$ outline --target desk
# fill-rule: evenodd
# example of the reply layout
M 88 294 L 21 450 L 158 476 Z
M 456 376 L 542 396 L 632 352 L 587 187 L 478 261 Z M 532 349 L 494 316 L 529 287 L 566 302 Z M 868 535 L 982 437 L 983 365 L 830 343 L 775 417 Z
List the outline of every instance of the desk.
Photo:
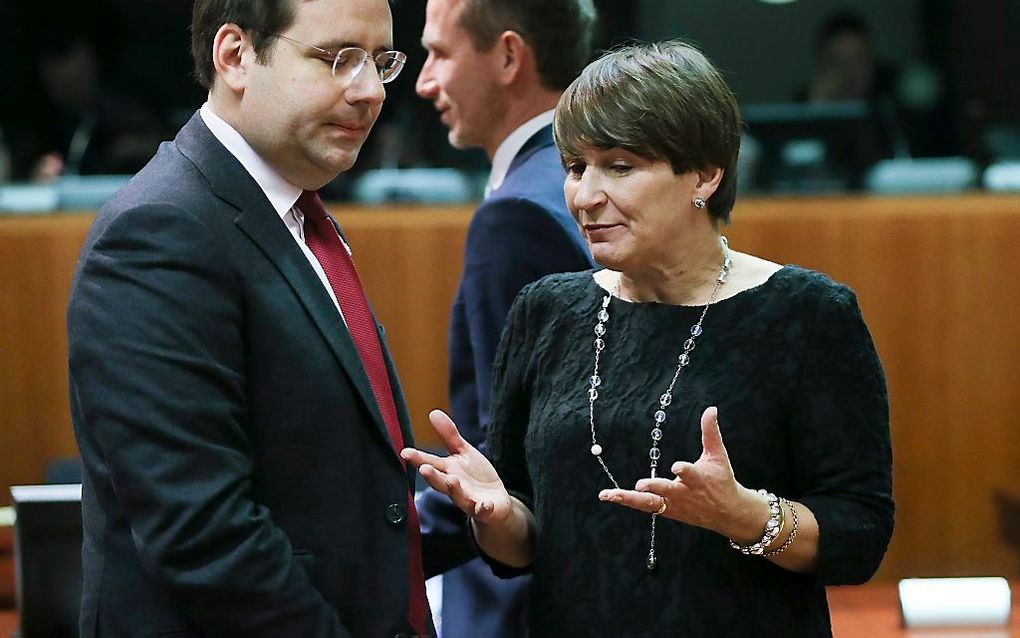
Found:
M 18 628 L 18 620 L 17 613 L 12 610 L 0 610 L 0 638 L 10 638 Z
M 14 553 L 14 539 L 13 528 L 0 526 L 0 609 L 14 605 L 15 599 L 15 576 Z M 1 633 L 0 638 L 4 638 Z
M 839 638 L 1004 638 L 1020 633 L 1020 588 L 1015 580 L 1011 585 L 1013 596 L 1012 620 L 1008 628 L 921 630 L 906 630 L 901 627 L 896 584 L 877 583 L 856 587 L 830 587 L 828 593 L 834 637 Z M 0 610 L 0 638 L 9 638 L 17 628 L 17 613 L 9 610 Z
M 1020 583 L 1011 580 L 1012 603 L 1011 620 L 1008 627 L 934 629 L 930 628 L 906 630 L 902 627 L 899 606 L 897 585 L 892 583 L 875 583 L 854 587 L 830 587 L 827 591 L 834 637 L 839 638 L 1003 638 L 1020 635 Z

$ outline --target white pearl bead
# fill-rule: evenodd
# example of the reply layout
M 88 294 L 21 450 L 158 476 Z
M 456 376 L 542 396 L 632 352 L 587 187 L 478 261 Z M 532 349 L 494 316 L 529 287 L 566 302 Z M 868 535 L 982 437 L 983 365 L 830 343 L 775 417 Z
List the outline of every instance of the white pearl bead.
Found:
M 591 453 L 596 457 L 601 455 L 603 450 L 602 451 L 602 447 L 598 444 L 594 444 L 591 448 Z

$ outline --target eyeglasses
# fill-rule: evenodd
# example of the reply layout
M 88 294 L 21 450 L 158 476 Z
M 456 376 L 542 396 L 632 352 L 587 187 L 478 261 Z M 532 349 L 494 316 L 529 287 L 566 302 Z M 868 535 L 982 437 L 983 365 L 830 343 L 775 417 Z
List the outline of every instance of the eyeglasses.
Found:
M 356 47 L 347 47 L 335 52 L 301 42 L 290 37 L 279 34 L 270 35 L 320 52 L 322 60 L 332 64 L 332 76 L 348 80 L 352 80 L 359 75 L 364 68 L 368 59 L 372 58 L 378 77 L 382 83 L 388 83 L 394 80 L 399 75 L 405 64 L 407 57 L 404 53 L 397 51 L 383 51 L 372 56 L 362 48 Z

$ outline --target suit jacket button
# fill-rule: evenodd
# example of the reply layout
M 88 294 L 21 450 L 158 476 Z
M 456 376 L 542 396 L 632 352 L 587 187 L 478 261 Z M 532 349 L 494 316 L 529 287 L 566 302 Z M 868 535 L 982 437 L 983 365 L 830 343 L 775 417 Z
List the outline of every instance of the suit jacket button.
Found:
M 387 506 L 385 512 L 386 521 L 391 524 L 398 525 L 405 521 L 405 509 L 401 504 L 394 503 Z

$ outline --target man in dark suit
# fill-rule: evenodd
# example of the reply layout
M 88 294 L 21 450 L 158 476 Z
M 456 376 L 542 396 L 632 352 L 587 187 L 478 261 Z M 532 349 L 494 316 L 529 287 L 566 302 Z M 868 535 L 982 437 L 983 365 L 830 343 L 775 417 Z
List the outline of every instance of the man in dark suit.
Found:
M 352 166 L 385 98 L 384 85 L 400 71 L 404 55 L 392 51 L 392 18 L 387 0 L 318 0 L 314 2 L 197 0 L 192 27 L 197 76 L 209 90 L 209 101 L 99 213 L 81 253 L 68 313 L 72 415 L 85 467 L 82 636 L 332 637 L 434 634 L 425 598 L 417 515 L 411 499 L 413 478 L 396 453 L 412 439 L 400 386 L 347 248 L 314 191 Z
M 551 273 L 588 269 L 593 265 L 585 245 L 565 205 L 563 190 L 564 172 L 552 138 L 553 110 L 561 93 L 588 61 L 596 12 L 590 0 L 428 0 L 422 43 L 429 54 L 415 86 L 419 95 L 434 102 L 454 148 L 482 147 L 493 164 L 484 200 L 471 219 L 465 251 L 463 274 L 451 316 L 449 365 L 451 414 L 463 437 L 476 446 L 483 442 L 488 419 L 492 362 L 509 307 L 522 286 Z M 525 636 L 529 577 L 500 581 L 479 558 L 443 576 L 441 630 L 443 638 Z M 442 495 L 429 489 L 419 500 L 423 532 L 453 531 L 464 524 L 459 511 Z

